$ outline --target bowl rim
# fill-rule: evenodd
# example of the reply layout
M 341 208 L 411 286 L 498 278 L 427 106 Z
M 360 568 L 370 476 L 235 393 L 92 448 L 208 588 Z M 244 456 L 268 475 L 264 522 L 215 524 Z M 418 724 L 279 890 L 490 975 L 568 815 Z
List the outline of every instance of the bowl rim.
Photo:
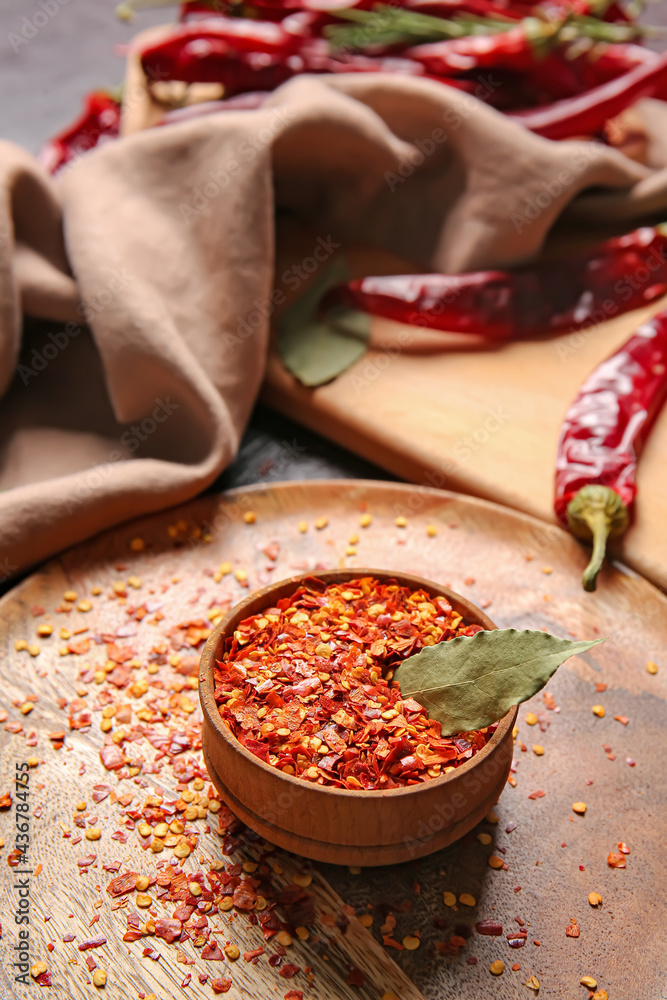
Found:
M 268 764 L 247 750 L 221 720 L 214 694 L 213 674 L 216 648 L 222 635 L 229 631 L 229 624 L 236 619 L 242 620 L 245 608 L 290 583 L 296 589 L 308 580 L 318 580 L 331 583 L 371 576 L 385 581 L 394 580 L 401 585 L 403 580 L 409 586 L 419 587 L 468 607 L 484 626 L 485 630 L 493 631 L 499 628 L 486 614 L 469 600 L 456 592 L 425 577 L 400 571 L 362 567 L 361 568 L 314 570 L 276 580 L 266 587 L 254 591 L 241 601 L 231 607 L 214 628 L 201 651 L 199 673 L 199 692 L 203 715 L 212 725 L 215 732 L 236 752 L 271 776 L 300 788 L 324 795 L 338 795 L 348 799 L 369 799 L 424 794 L 445 786 L 481 765 L 500 745 L 514 726 L 519 706 L 513 706 L 498 722 L 497 728 L 482 750 L 451 772 L 418 784 L 392 789 L 344 789 L 305 781 L 299 777 L 287 774 Z

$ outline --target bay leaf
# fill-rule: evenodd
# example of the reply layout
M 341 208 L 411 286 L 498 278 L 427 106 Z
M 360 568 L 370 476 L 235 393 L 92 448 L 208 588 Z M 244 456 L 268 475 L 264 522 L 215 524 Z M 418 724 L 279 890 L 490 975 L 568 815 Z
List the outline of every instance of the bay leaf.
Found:
M 510 629 L 480 631 L 469 637 L 462 636 L 427 647 L 404 661 L 394 672 L 394 679 L 398 681 L 402 697 L 412 697 L 426 709 L 430 717 L 442 723 L 442 736 L 479 729 L 499 720 L 514 706 L 529 699 L 546 684 L 561 663 L 571 656 L 585 652 L 604 640 L 574 641 L 540 631 Z
M 328 311 L 324 316 L 319 316 L 319 303 L 328 289 L 347 280 L 349 275 L 343 258 L 339 255 L 285 312 L 278 322 L 279 333 L 278 348 L 283 364 L 301 383 L 309 387 L 325 384 L 344 372 L 365 353 L 370 335 L 370 317 L 365 313 L 344 307 Z

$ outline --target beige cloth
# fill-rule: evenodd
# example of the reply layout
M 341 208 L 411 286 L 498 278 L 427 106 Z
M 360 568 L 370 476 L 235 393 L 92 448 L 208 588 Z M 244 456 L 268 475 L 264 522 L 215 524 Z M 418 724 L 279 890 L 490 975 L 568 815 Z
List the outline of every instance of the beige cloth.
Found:
M 586 219 L 638 218 L 643 211 L 667 208 L 667 173 L 640 165 L 600 143 L 550 142 L 534 136 L 479 101 L 435 82 L 382 75 L 297 78 L 271 95 L 261 110 L 224 112 L 136 134 L 95 149 L 53 181 L 20 148 L 0 143 L 0 576 L 8 576 L 108 526 L 188 499 L 208 485 L 234 456 L 262 380 L 272 304 L 275 208 L 289 210 L 319 235 L 320 259 L 330 255 L 333 243 L 361 242 L 389 249 L 423 269 L 453 272 L 526 260 L 538 252 L 549 228 L 579 192 L 588 191 L 574 205 Z M 67 324 L 44 323 L 31 343 L 21 343 L 21 312 Z

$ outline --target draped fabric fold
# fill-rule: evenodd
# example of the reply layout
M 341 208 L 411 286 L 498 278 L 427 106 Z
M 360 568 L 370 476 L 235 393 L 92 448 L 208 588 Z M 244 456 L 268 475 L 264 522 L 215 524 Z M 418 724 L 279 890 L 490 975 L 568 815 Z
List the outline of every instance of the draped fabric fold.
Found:
M 293 215 L 317 234 L 323 247 L 360 243 L 395 253 L 423 270 L 451 272 L 511 264 L 535 257 L 555 220 L 566 211 L 583 226 L 616 218 L 630 223 L 667 208 L 667 160 L 661 146 L 662 105 L 640 104 L 652 153 L 647 167 L 598 142 L 551 142 L 535 136 L 478 100 L 433 81 L 367 74 L 296 78 L 273 93 L 259 110 L 227 111 L 140 132 L 94 149 L 52 181 L 26 152 L 0 142 L 0 576 L 7 577 L 108 526 L 183 501 L 205 488 L 233 458 L 261 384 L 267 351 L 274 275 L 276 210 Z M 23 313 L 45 320 L 22 337 Z

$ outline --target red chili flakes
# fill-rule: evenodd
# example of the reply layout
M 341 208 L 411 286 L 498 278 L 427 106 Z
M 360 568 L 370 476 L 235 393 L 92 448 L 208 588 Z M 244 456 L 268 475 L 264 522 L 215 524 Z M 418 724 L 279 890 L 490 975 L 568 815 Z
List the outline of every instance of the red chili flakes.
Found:
M 476 923 L 476 929 L 480 934 L 490 936 L 501 936 L 503 932 L 503 928 L 501 923 L 491 920 L 484 920 Z
M 0 809 L 4 810 L 10 808 L 12 804 L 12 800 L 11 793 L 7 792 L 0 795 Z
M 580 926 L 573 917 L 570 922 L 566 927 L 565 932 L 566 936 L 574 938 L 578 938 L 580 935 Z
M 109 743 L 100 750 L 100 758 L 104 767 L 108 770 L 118 770 L 124 766 L 125 762 L 125 758 L 123 753 L 119 746 L 113 743 Z
M 155 921 L 155 932 L 156 936 L 162 938 L 168 943 L 172 943 L 180 937 L 182 930 L 182 924 L 180 920 L 166 917 L 162 917 Z M 204 955 L 202 957 L 213 957 Z
M 622 869 L 626 868 L 626 859 L 623 853 L 610 852 L 607 857 L 607 863 L 610 868 L 615 868 Z
M 628 717 L 626 717 L 622 715 L 615 715 L 613 720 L 620 722 L 622 725 L 627 726 L 629 721 Z
M 506 938 L 510 947 L 514 949 L 524 947 L 527 939 L 527 932 L 519 930 L 520 931 L 512 931 L 506 935 Z
M 542 790 L 536 790 L 529 794 L 528 797 L 531 800 L 535 800 L 544 797 L 546 793 Z
M 299 990 L 289 990 L 284 996 L 284 1000 L 303 1000 L 303 992 Z
M 215 994 L 222 994 L 228 992 L 232 985 L 232 980 L 228 978 L 219 978 L 211 980 L 210 986 Z
M 98 804 L 107 798 L 112 790 L 110 786 L 103 784 L 98 784 L 93 787 L 92 798 L 95 803 Z
M 81 952 L 99 947 L 107 943 L 107 938 L 103 935 L 99 935 L 95 937 L 85 940 L 78 945 L 78 950 Z
M 256 949 L 243 953 L 244 960 L 247 962 L 250 962 L 260 957 L 266 950 L 261 947 Z M 285 971 L 281 970 L 281 975 L 283 975 Z M 289 966 L 284 966 L 285 969 L 289 968 Z
M 217 941 L 213 940 L 208 942 L 202 949 L 202 958 L 211 961 L 224 961 L 224 955 Z M 188 926 L 192 926 L 192 922 L 191 924 Z
M 279 975 L 284 978 L 289 979 L 293 978 L 300 970 L 300 967 L 292 963 L 286 963 L 279 971 Z M 348 976 L 348 978 L 348 984 L 350 981 Z
M 357 967 L 352 967 L 349 971 L 347 979 L 347 984 L 351 986 L 362 987 L 364 986 L 366 979 L 365 973 Z
M 215 696 L 222 717 L 234 735 L 251 753 L 278 769 L 319 784 L 352 789 L 381 790 L 427 781 L 473 757 L 489 740 L 496 726 L 443 739 L 440 726 L 414 698 L 402 699 L 398 686 L 392 683 L 393 671 L 404 659 L 428 645 L 478 631 L 478 625 L 467 625 L 443 598 L 431 598 L 428 592 L 380 583 L 370 577 L 327 586 L 314 579 L 264 612 L 240 622 L 215 670 Z
M 631 853 L 631 850 L 625 842 L 619 842 L 617 846 L 619 852 L 626 855 Z
M 115 897 L 131 892 L 135 889 L 136 882 L 139 872 L 127 872 L 112 879 L 107 888 L 107 893 Z

